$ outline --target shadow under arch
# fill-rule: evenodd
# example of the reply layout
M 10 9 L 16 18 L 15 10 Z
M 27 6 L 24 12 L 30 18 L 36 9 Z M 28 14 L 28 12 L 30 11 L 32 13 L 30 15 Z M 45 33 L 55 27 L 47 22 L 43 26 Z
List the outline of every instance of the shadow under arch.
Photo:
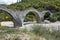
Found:
M 0 9 L 0 11 L 6 12 L 6 14 L 9 14 L 12 18 L 13 24 L 14 22 L 14 27 L 18 26 L 22 26 L 22 22 L 21 24 L 15 19 L 19 19 L 18 18 L 14 18 L 14 16 L 10 13 L 8 13 L 10 12 L 2 9 Z
M 50 11 L 46 11 L 48 12 L 45 12 L 43 18 L 44 16 L 44 20 L 49 20 L 49 18 L 53 15 Z
M 29 13 L 33 13 L 36 18 L 37 23 L 41 23 L 41 19 L 40 18 L 39 13 L 38 13 L 34 11 L 30 11 L 26 13 L 24 17 L 25 20 L 25 18 Z

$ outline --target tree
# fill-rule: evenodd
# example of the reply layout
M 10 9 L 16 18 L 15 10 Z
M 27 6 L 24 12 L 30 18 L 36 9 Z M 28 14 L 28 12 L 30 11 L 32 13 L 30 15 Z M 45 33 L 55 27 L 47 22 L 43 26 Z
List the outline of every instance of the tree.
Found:
M 19 0 L 16 1 L 19 2 Z

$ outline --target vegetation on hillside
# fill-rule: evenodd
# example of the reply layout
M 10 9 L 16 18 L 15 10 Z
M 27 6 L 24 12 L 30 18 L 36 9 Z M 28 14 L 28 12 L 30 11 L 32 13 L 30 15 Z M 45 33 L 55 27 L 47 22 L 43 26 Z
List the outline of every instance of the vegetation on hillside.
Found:
M 11 15 L 4 11 L 0 10 L 0 22 L 3 21 L 12 21 L 13 19 L 12 20 L 13 17 Z
M 52 17 L 49 17 L 50 21 L 56 21 L 56 20 L 59 20 L 60 21 L 60 0 L 22 0 L 21 2 L 18 2 L 14 4 L 11 4 L 11 5 L 5 5 L 4 4 L 2 6 L 8 7 L 6 8 L 13 9 L 13 10 L 24 10 L 32 7 L 38 10 L 38 11 L 44 11 L 44 10 L 48 10 L 55 14 Z M 29 20 L 30 17 L 28 17 L 28 19 L 27 19 L 27 16 L 26 19 L 25 19 L 26 21 Z M 31 18 L 32 20 L 33 18 Z M 1 5 L 0 5 L 1 6 Z M 32 14 L 33 15 L 33 14 Z M 30 15 L 29 15 L 30 16 Z
M 32 7 L 39 10 L 39 11 L 48 10 L 56 12 L 60 11 L 60 0 L 22 0 L 22 2 L 17 3 L 9 5 L 8 8 L 19 10 L 22 10 Z

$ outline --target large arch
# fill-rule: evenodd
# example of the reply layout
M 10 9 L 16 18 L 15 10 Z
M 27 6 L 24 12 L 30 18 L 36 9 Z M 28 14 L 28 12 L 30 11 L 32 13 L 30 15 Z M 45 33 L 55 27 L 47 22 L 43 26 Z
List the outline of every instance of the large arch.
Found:
M 1 8 L 0 11 L 3 11 L 6 12 L 6 14 L 9 14 L 14 19 L 14 17 L 10 13 L 6 11 L 1 9 Z M 15 22 L 14 21 L 16 21 L 14 20 L 14 21 L 12 20 L 14 22 L 14 26 L 15 26 Z
M 13 19 L 14 25 L 14 27 L 18 26 L 18 27 L 22 26 L 22 24 L 21 20 L 17 17 L 15 12 L 9 9 L 5 8 L 0 8 L 0 10 L 7 12 L 14 20 Z

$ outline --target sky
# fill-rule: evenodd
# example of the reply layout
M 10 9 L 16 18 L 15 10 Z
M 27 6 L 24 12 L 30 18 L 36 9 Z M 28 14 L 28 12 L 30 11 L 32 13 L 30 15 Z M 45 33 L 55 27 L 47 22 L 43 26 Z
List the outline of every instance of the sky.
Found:
M 9 4 L 16 3 L 18 1 L 16 0 L 0 0 L 0 4 Z M 20 1 L 21 1 L 22 0 L 20 0 Z

